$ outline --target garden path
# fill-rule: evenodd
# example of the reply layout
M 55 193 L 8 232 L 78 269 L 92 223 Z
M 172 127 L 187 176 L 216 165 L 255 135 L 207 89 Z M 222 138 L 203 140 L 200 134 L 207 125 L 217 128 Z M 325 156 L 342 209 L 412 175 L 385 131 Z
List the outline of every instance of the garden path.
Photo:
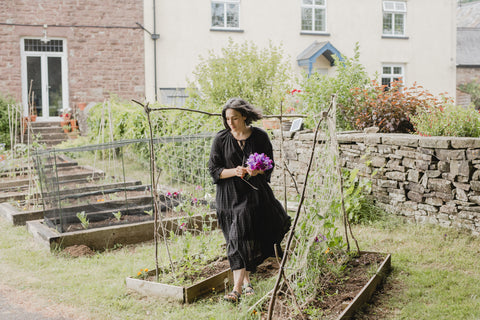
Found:
M 79 316 L 74 310 L 40 297 L 27 290 L 20 290 L 4 285 L 0 285 L 0 319 L 5 320 L 77 320 L 85 320 L 89 318 L 81 315 Z

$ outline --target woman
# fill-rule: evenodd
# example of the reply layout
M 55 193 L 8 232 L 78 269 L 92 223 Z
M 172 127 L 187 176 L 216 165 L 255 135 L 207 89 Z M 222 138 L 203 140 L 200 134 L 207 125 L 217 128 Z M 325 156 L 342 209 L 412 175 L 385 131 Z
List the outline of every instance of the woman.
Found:
M 264 261 L 267 257 L 275 255 L 274 245 L 278 245 L 278 251 L 281 255 L 279 244 L 290 227 L 291 220 L 280 203 L 274 196 L 269 184 L 273 168 L 265 171 L 249 169 L 245 164 L 250 155 L 254 153 L 263 153 L 273 160 L 272 146 L 267 133 L 263 130 L 249 125 L 253 122 L 262 118 L 261 113 L 244 100 L 239 98 L 232 98 L 225 105 L 222 111 L 222 116 L 225 129 L 217 133 L 213 142 L 209 162 L 209 169 L 214 182 L 217 186 L 216 199 L 217 218 L 226 240 L 227 248 L 227 255 L 234 277 L 234 286 L 233 291 L 225 295 L 224 299 L 233 302 L 238 302 L 243 290 L 247 296 L 255 293 L 249 279 L 250 272 L 255 272 L 257 266 Z

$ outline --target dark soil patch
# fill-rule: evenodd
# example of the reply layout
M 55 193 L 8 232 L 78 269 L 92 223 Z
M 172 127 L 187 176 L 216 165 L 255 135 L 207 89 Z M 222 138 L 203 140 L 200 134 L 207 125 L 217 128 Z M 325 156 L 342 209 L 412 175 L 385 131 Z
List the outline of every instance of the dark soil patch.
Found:
M 83 256 L 91 256 L 95 254 L 95 253 L 92 249 L 85 245 L 74 245 L 72 246 L 66 247 L 62 252 L 62 254 L 75 258 Z
M 375 253 L 364 253 L 359 257 L 350 259 L 346 264 L 345 272 L 340 278 L 332 274 L 326 274 L 319 288 L 316 288 L 318 293 L 314 299 L 302 307 L 304 319 L 317 319 L 320 313 L 322 319 L 336 319 L 352 301 L 367 283 L 373 275 L 372 271 L 376 271 L 385 258 L 385 254 Z M 295 308 L 292 307 L 291 298 L 284 295 L 279 295 L 276 302 L 274 312 L 274 318 L 279 320 L 290 319 L 302 319 L 302 316 L 298 315 Z M 304 311 L 310 309 L 321 310 L 313 317 Z M 264 313 L 268 308 L 268 301 L 264 306 Z M 368 317 L 358 319 L 374 319 Z

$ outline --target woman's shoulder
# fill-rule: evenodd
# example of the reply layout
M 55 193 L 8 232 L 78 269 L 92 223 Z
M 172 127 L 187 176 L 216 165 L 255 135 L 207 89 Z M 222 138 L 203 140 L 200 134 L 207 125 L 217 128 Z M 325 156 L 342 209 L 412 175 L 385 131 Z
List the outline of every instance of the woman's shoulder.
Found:
M 269 134 L 263 129 L 258 127 L 252 126 L 252 134 L 256 134 L 255 135 L 264 137 L 269 138 Z
M 215 140 L 221 140 L 225 139 L 228 135 L 229 131 L 228 129 L 224 129 L 219 131 L 218 131 L 215 136 Z

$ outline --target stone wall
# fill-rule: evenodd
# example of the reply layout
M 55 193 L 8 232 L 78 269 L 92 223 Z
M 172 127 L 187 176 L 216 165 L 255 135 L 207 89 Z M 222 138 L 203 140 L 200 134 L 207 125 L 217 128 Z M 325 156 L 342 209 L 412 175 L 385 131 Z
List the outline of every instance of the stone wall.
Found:
M 359 168 L 361 176 L 372 180 L 372 194 L 377 204 L 384 208 L 389 212 L 408 217 L 419 223 L 426 222 L 469 229 L 477 236 L 480 232 L 480 138 L 424 137 L 415 135 L 397 134 L 375 134 L 352 133 L 338 135 L 343 168 Z M 286 162 L 291 171 L 295 173 L 298 182 L 303 181 L 313 140 L 313 132 L 303 131 L 284 138 L 284 146 Z M 272 178 L 272 188 L 278 192 L 283 190 L 283 181 L 282 170 L 277 169 Z M 273 133 L 274 157 L 280 160 L 280 135 L 278 131 Z M 293 179 L 287 178 L 288 194 L 294 194 Z M 379 173 L 372 177 L 372 173 L 376 168 Z

